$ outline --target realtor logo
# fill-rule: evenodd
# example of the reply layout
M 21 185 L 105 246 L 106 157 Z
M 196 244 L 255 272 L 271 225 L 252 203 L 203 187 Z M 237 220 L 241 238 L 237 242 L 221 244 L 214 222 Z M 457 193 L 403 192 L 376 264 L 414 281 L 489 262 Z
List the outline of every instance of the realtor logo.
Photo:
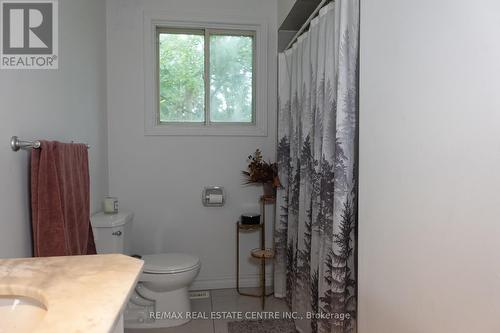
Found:
M 57 0 L 33 0 L 29 1 L 13 0 L 0 0 L 0 36 L 1 40 L 0 45 L 0 69 L 58 69 L 58 31 Z

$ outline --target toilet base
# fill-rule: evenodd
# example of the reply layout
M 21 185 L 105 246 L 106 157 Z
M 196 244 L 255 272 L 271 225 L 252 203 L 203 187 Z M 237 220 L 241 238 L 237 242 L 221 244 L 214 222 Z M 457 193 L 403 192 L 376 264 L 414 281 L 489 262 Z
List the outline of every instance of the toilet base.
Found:
M 125 324 L 125 328 L 163 328 L 179 326 L 188 323 L 191 319 L 188 313 L 191 311 L 191 306 L 187 287 L 178 289 L 172 291 L 159 293 L 149 290 L 139 283 L 135 291 L 130 300 L 124 313 Z M 146 301 L 138 302 L 137 297 Z

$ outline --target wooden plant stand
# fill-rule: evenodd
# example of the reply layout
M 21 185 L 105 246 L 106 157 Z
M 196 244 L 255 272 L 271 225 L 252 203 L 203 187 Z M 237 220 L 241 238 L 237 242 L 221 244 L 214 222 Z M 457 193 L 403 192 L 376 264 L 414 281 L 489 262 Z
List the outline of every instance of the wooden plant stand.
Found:
M 263 311 L 264 310 L 266 297 L 273 295 L 274 292 L 266 293 L 266 260 L 272 260 L 274 257 L 274 250 L 265 247 L 265 241 L 266 205 L 275 203 L 276 199 L 274 196 L 263 196 L 260 198 L 261 208 L 261 223 L 253 225 L 249 224 L 241 224 L 240 222 L 236 222 L 237 255 L 237 271 L 236 288 L 238 293 L 243 296 L 260 297 Z M 247 293 L 240 291 L 240 266 L 239 259 L 240 255 L 239 251 L 240 235 L 240 231 L 256 231 L 260 229 L 260 247 L 255 249 L 251 250 L 250 255 L 255 258 L 260 260 L 260 293 L 256 294 Z

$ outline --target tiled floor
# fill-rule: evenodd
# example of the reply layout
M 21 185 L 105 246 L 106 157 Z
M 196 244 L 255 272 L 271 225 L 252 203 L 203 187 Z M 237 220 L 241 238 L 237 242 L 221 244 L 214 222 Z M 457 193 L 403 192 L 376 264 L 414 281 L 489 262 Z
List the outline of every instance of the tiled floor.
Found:
M 239 295 L 235 289 L 223 289 L 219 290 L 210 290 L 211 297 L 206 299 L 192 300 L 192 312 L 202 312 L 206 313 L 215 312 L 232 312 L 239 311 L 244 312 L 261 311 L 260 298 L 257 298 Z M 200 320 L 194 320 L 184 325 L 176 327 L 163 329 L 126 329 L 124 333 L 227 333 L 227 322 L 232 320 Z M 266 304 L 265 311 L 287 312 L 288 308 L 284 301 L 271 296 L 266 299 Z M 243 290 L 247 292 L 255 292 L 255 289 L 251 288 Z

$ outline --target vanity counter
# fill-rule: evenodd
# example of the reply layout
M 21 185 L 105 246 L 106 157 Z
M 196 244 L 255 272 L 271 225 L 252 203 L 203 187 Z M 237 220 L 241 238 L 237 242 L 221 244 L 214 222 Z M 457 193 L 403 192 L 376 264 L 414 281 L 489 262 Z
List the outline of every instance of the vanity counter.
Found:
M 0 259 L 0 295 L 13 295 L 29 297 L 37 300 L 43 304 L 47 310 L 44 316 L 33 333 L 104 333 L 113 332 L 116 326 L 120 326 L 121 315 L 142 270 L 143 261 L 138 259 L 119 254 L 36 258 Z

